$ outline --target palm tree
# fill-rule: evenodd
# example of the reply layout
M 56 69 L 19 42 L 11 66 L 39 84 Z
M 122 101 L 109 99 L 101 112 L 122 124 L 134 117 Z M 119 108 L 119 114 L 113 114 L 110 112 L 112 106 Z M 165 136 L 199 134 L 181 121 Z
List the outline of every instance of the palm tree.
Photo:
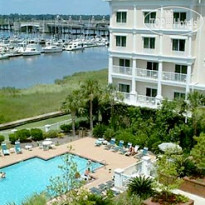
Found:
M 90 79 L 89 79 L 87 80 L 86 80 L 84 84 L 81 85 L 81 90 L 84 98 L 88 100 L 89 102 L 89 111 L 90 125 L 90 129 L 92 133 L 93 127 L 93 102 L 94 98 L 99 96 L 100 94 L 100 87 L 98 81 Z
M 191 111 L 192 116 L 193 126 L 194 131 L 194 135 L 198 134 L 197 133 L 197 126 L 198 120 L 200 117 L 199 113 L 198 112 L 199 108 L 205 105 L 205 96 L 202 94 L 196 91 L 192 91 L 194 92 L 190 92 L 188 96 L 187 109 L 190 113 Z
M 74 90 L 73 92 L 68 95 L 65 101 L 64 103 L 63 101 L 62 109 L 67 112 L 71 114 L 72 124 L 72 128 L 73 136 L 75 136 L 75 128 L 76 114 L 81 111 L 82 111 L 83 107 L 83 100 L 80 90 Z
M 124 98 L 122 94 L 118 92 L 117 86 L 113 84 L 109 84 L 106 88 L 104 92 L 103 93 L 101 100 L 102 103 L 108 103 L 110 106 L 110 112 L 111 120 L 111 124 L 113 123 L 114 113 L 114 108 L 115 104 L 119 101 L 123 101 L 123 97 Z

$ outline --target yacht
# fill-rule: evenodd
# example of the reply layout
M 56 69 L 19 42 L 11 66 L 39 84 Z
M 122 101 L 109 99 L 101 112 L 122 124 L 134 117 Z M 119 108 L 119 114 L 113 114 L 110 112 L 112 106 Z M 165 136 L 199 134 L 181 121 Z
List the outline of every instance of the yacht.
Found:
M 71 42 L 73 43 L 68 44 L 66 48 L 65 46 L 65 50 L 68 51 L 83 50 L 84 49 L 83 44 L 84 43 L 75 42 Z
M 23 52 L 22 51 L 23 56 L 27 56 L 40 55 L 42 50 L 40 46 L 37 44 L 28 44 Z
M 47 45 L 47 46 L 43 48 L 43 51 L 46 53 L 51 53 L 62 52 L 63 48 L 62 50 L 62 47 L 55 45 Z
M 0 60 L 7 59 L 10 57 L 9 54 L 5 53 L 0 53 Z

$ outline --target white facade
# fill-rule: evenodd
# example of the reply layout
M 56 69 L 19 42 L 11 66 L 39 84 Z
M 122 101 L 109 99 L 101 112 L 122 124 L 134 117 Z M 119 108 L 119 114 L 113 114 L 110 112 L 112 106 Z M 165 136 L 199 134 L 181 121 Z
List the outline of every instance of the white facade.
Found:
M 179 97 L 186 98 L 189 91 L 195 89 L 205 92 L 205 0 L 112 0 L 105 0 L 109 2 L 111 10 L 110 29 L 109 67 L 109 83 L 113 83 L 117 85 L 119 89 L 125 96 L 125 102 L 133 105 L 146 106 L 155 108 L 160 101 L 166 98 L 170 100 Z

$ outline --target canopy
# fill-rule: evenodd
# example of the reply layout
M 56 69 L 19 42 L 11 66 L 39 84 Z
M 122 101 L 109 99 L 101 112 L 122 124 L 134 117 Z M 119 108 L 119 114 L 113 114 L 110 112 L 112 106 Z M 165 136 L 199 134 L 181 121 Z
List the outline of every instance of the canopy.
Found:
M 176 151 L 182 151 L 182 148 L 178 145 L 174 143 L 168 142 L 170 143 L 162 143 L 159 145 L 158 146 L 161 151 L 171 150 Z
M 43 145 L 48 146 L 52 144 L 52 141 L 51 141 L 45 140 L 47 141 L 43 141 L 42 144 Z

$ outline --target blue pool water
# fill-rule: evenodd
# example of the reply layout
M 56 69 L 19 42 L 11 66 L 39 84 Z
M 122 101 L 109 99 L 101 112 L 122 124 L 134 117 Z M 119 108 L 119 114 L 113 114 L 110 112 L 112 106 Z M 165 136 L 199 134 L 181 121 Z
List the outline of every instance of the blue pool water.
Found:
M 6 179 L 0 179 L 0 205 L 5 205 L 9 202 L 14 202 L 19 205 L 26 198 L 30 196 L 34 193 L 39 193 L 45 190 L 49 184 L 49 180 L 51 177 L 60 176 L 62 173 L 58 166 L 63 164 L 63 155 L 51 159 L 47 161 L 43 160 L 39 158 L 33 158 L 13 165 L 0 169 L 0 171 L 6 172 Z M 88 160 L 84 158 L 78 156 L 74 156 L 74 160 L 77 164 L 78 170 L 82 175 L 87 167 Z M 98 163 L 92 162 L 91 166 L 93 170 L 102 166 L 102 164 Z

